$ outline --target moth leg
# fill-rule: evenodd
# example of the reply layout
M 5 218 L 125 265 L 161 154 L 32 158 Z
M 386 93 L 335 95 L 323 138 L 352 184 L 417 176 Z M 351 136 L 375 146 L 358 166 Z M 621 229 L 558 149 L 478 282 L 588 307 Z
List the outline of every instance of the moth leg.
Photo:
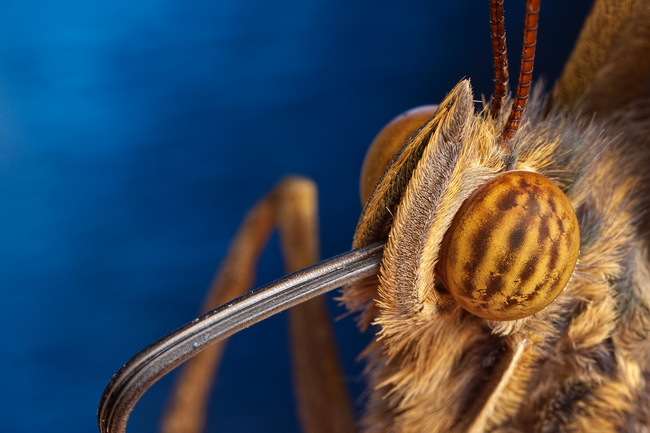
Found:
M 299 305 L 289 310 L 289 318 L 294 380 L 294 387 L 302 431 L 308 433 L 355 432 L 354 416 L 349 396 L 343 381 L 343 372 L 340 364 L 325 297 L 320 296 Z M 292 272 L 310 265 L 320 260 L 319 256 L 316 189 L 312 183 L 295 181 L 291 179 L 278 190 L 281 205 L 277 207 L 278 224 L 283 252 L 288 272 Z
M 319 249 L 317 219 L 317 193 L 314 183 L 306 178 L 288 177 L 281 181 L 250 210 L 239 229 L 204 301 L 202 311 L 207 312 L 247 292 L 252 288 L 256 264 L 274 228 L 278 227 L 287 272 L 292 272 L 319 261 Z M 324 297 L 318 297 L 289 310 L 289 317 L 296 398 L 301 426 L 304 432 L 354 432 L 354 418 L 339 362 L 333 333 Z M 167 411 L 163 418 L 161 429 L 164 433 L 197 433 L 204 430 L 209 395 L 223 351 L 225 342 L 220 342 L 188 361 L 182 369 Z

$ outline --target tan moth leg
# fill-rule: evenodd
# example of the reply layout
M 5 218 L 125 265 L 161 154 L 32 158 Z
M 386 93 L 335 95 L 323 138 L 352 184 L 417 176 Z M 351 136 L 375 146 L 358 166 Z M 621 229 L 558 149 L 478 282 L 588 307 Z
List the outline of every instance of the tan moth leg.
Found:
M 302 430 L 309 433 L 354 432 L 354 418 L 347 390 L 342 381 L 343 373 L 339 363 L 337 350 L 324 297 L 321 296 L 301 304 L 289 310 L 289 316 L 294 377 L 294 386 Z M 316 189 L 311 182 L 294 182 L 286 185 L 281 192 L 283 205 L 278 207 L 278 223 L 287 271 L 292 272 L 319 261 Z
M 309 179 L 291 177 L 283 180 L 250 210 L 232 242 L 227 255 L 205 299 L 202 311 L 206 312 L 240 296 L 252 288 L 255 266 L 274 228 L 278 227 L 287 270 L 293 272 L 318 261 L 317 208 L 316 186 Z M 330 432 L 354 432 L 354 418 L 339 362 L 324 297 L 318 297 L 289 310 L 289 317 L 294 374 L 294 386 L 297 398 L 302 430 L 309 433 Z M 204 429 L 209 394 L 226 341 L 217 344 L 188 361 L 181 372 L 168 409 L 163 419 L 161 428 L 164 433 L 198 433 Z

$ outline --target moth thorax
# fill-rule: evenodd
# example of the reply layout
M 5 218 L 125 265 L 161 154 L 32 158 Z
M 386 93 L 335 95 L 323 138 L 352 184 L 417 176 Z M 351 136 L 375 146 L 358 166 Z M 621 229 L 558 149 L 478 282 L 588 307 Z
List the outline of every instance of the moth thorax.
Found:
M 459 304 L 469 312 L 485 319 L 503 321 L 524 318 L 541 310 L 551 303 L 563 290 L 572 274 L 578 258 L 580 239 L 578 223 L 575 213 L 567 197 L 551 180 L 539 174 L 526 171 L 508 171 L 496 177 L 475 191 L 461 206 L 443 240 L 437 270 L 445 286 Z

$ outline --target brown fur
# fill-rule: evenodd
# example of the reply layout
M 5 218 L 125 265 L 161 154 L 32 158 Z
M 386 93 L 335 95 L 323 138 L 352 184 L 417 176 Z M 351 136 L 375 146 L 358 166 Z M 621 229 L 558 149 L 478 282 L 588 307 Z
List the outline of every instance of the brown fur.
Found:
M 536 102 L 517 138 L 520 155 L 518 167 L 546 175 L 564 188 L 576 211 L 582 234 L 580 259 L 572 279 L 558 299 L 539 314 L 513 322 L 492 322 L 477 318 L 459 308 L 436 283 L 434 269 L 441 239 L 458 207 L 471 191 L 503 168 L 497 143 L 499 126 L 484 113 L 475 116 L 466 110 L 472 96 L 467 82 L 462 82 L 441 105 L 449 107 L 425 150 L 394 216 L 379 279 L 376 322 L 379 339 L 366 350 L 371 393 L 362 425 L 369 431 L 524 431 L 640 431 L 650 428 L 648 412 L 650 367 L 650 323 L 647 245 L 641 241 L 639 226 L 646 204 L 640 177 L 650 162 L 646 155 L 633 154 L 622 123 L 598 124 L 561 112 L 541 121 L 541 101 Z
M 411 140 L 396 157 L 376 187 L 361 218 L 355 240 L 356 247 L 388 232 L 389 238 L 378 280 L 347 288 L 341 297 L 351 310 L 362 312 L 364 325 L 374 318 L 378 337 L 363 354 L 367 360 L 370 393 L 362 425 L 367 432 L 485 432 L 563 432 L 650 431 L 650 268 L 648 262 L 648 230 L 650 145 L 647 101 L 642 91 L 638 99 L 623 98 L 613 101 L 609 111 L 592 118 L 595 104 L 583 111 L 584 103 L 604 85 L 599 74 L 621 52 L 606 46 L 594 65 L 579 59 L 582 41 L 569 68 L 590 69 L 583 80 L 581 94 L 562 96 L 563 82 L 579 80 L 568 72 L 560 83 L 550 110 L 541 97 L 533 98 L 514 143 L 519 159 L 517 167 L 546 175 L 566 192 L 577 214 L 581 235 L 581 252 L 574 274 L 561 295 L 544 310 L 527 318 L 509 322 L 493 322 L 476 317 L 459 308 L 436 277 L 435 271 L 441 240 L 465 197 L 504 169 L 498 142 L 505 115 L 493 121 L 486 111 L 475 115 L 468 81 L 461 82 L 441 104 L 426 135 L 420 134 L 418 147 Z M 640 12 L 632 18 L 616 17 L 608 31 L 613 34 L 633 32 L 625 23 L 636 25 L 648 8 L 643 3 L 631 3 Z M 404 172 L 404 160 L 412 161 L 411 152 L 420 158 Z M 584 33 L 592 30 L 602 17 L 592 18 Z M 370 218 L 375 206 L 383 206 L 381 217 Z M 594 9 L 607 9 L 603 0 Z

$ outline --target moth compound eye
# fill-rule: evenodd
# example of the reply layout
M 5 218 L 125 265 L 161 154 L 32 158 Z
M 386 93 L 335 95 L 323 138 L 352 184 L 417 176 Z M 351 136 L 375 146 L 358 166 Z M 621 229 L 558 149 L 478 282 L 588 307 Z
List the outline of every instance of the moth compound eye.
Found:
M 427 105 L 414 108 L 399 115 L 388 123 L 378 134 L 370 145 L 363 162 L 360 180 L 360 194 L 362 204 L 365 204 L 373 189 L 390 162 L 395 155 L 402 147 L 413 133 L 435 114 L 438 105 Z
M 509 171 L 496 177 L 473 193 L 461 206 L 443 240 L 437 270 L 447 289 L 461 306 L 471 313 L 486 319 L 503 321 L 524 318 L 544 309 L 561 293 L 571 276 L 578 258 L 580 238 L 577 218 L 568 198 L 554 183 L 540 174 L 524 171 Z

